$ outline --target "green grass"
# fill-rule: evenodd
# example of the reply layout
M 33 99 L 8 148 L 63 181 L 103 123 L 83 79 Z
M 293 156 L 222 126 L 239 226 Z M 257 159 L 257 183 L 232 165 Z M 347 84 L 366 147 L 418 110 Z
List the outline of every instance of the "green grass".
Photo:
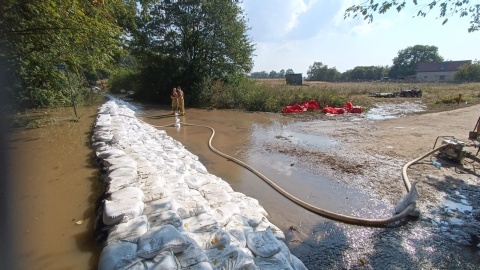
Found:
M 449 109 L 449 106 L 457 105 L 456 99 L 462 93 L 461 104 L 480 104 L 480 83 L 459 84 L 447 83 L 392 83 L 376 82 L 344 83 L 310 82 L 306 82 L 301 86 L 291 86 L 285 85 L 285 80 L 277 79 L 270 79 L 258 80 L 246 79 L 234 86 L 225 85 L 216 83 L 202 99 L 202 106 L 225 109 L 241 109 L 249 111 L 257 111 L 280 112 L 285 106 L 312 100 L 316 100 L 321 108 L 327 105 L 337 107 L 343 106 L 349 100 L 356 106 L 361 106 L 367 109 L 377 103 L 384 102 L 398 102 L 420 100 L 432 111 Z M 369 93 L 382 92 L 398 92 L 402 89 L 411 89 L 415 85 L 423 91 L 423 98 L 382 98 L 374 97 Z

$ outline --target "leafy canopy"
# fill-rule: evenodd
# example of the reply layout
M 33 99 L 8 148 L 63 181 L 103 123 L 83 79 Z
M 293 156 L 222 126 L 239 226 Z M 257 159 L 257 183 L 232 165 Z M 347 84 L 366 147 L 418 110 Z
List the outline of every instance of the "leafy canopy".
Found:
M 375 0 L 368 0 L 360 4 L 352 6 L 346 9 L 344 16 L 346 18 L 351 16 L 356 17 L 360 17 L 372 23 L 375 13 L 381 14 L 385 13 L 393 8 L 399 12 L 403 11 L 408 6 L 413 4 L 415 7 L 416 13 L 413 17 L 426 17 L 431 12 L 436 11 L 437 17 L 443 19 L 442 25 L 448 22 L 448 17 L 457 16 L 469 20 L 468 32 L 478 31 L 480 28 L 480 5 L 479 1 L 463 0 L 432 0 L 424 1 L 412 0 L 407 5 L 407 1 L 388 0 L 382 2 Z
M 0 6 L 0 41 L 10 54 L 0 53 L 0 57 L 9 63 L 9 73 L 16 79 L 13 84 L 8 86 L 6 91 L 24 106 L 32 107 L 59 106 L 65 105 L 69 101 L 70 91 L 67 82 L 66 74 L 56 69 L 54 65 L 65 65 L 72 76 L 72 82 L 76 88 L 86 84 L 86 77 L 108 69 L 110 64 L 123 52 L 123 43 L 126 36 L 126 29 L 131 29 L 135 27 L 135 1 L 127 0 L 111 0 L 107 1 L 93 0 L 88 1 L 68 0 L 25 0 L 21 1 L 5 0 Z
M 438 47 L 434 46 L 422 45 L 415 45 L 399 51 L 397 56 L 393 60 L 393 65 L 390 70 L 389 76 L 393 78 L 399 78 L 407 76 L 416 74 L 417 67 L 420 62 L 439 62 L 443 61 L 443 57 L 440 56 L 438 52 Z
M 188 90 L 185 101 L 195 104 L 200 101 L 200 96 L 206 92 L 213 81 L 232 81 L 250 71 L 253 64 L 252 59 L 253 45 L 247 35 L 246 19 L 240 6 L 241 1 L 235 0 L 185 0 L 183 1 L 161 1 L 144 5 L 140 31 L 134 43 L 135 53 L 142 64 L 143 81 L 146 87 L 141 94 L 149 96 L 160 87 L 164 97 L 172 86 L 180 85 Z M 150 89 L 153 84 L 157 89 Z

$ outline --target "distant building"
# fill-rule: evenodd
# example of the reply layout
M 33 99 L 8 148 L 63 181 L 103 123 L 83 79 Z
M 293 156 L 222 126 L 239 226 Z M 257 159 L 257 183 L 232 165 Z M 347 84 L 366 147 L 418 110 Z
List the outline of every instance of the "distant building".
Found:
M 286 74 L 285 76 L 286 80 L 286 84 L 289 85 L 302 85 L 303 83 L 302 73 L 298 73 L 296 74 Z
M 467 64 L 471 64 L 472 60 L 467 60 L 463 61 L 457 61 L 435 62 L 420 62 L 417 68 L 416 79 L 420 81 L 454 81 L 454 74 L 459 70 L 461 66 Z

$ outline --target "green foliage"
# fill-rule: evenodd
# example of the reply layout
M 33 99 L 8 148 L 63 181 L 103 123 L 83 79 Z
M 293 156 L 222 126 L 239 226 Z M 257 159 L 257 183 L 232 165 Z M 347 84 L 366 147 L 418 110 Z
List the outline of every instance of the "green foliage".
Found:
M 167 96 L 174 86 L 180 85 L 186 90 L 185 101 L 191 106 L 199 105 L 202 94 L 215 82 L 220 81 L 226 84 L 250 70 L 252 66 L 252 58 L 253 46 L 246 33 L 247 27 L 240 1 L 222 0 L 198 0 L 194 1 L 160 1 L 143 6 L 142 28 L 134 43 L 136 56 L 140 59 L 142 72 L 142 97 L 161 95 Z M 154 77 L 159 78 L 160 81 L 155 81 Z
M 468 28 L 468 32 L 478 31 L 480 28 L 480 4 L 470 3 L 475 1 L 463 0 L 432 0 L 428 3 L 418 4 L 418 0 L 411 0 L 414 6 L 413 10 L 416 17 L 426 17 L 432 10 L 437 9 L 438 18 L 442 19 L 442 25 L 448 22 L 448 17 L 457 16 L 461 18 L 469 19 L 470 26 Z M 353 15 L 354 18 L 361 17 L 365 20 L 372 22 L 374 17 L 374 13 L 383 14 L 390 10 L 392 8 L 399 12 L 404 10 L 407 6 L 407 1 L 401 1 L 391 0 L 380 2 L 381 1 L 369 0 L 357 5 L 354 5 L 346 9 L 344 16 L 346 18 Z
M 310 66 L 308 72 L 307 70 L 308 80 L 323 81 L 327 81 L 331 82 L 339 80 L 341 76 L 341 73 L 337 71 L 336 67 L 330 68 L 326 65 L 325 65 L 321 62 L 313 62 L 315 63 L 311 66 Z
M 81 87 L 89 87 L 86 74 L 92 79 L 98 73 L 109 69 L 112 61 L 122 53 L 122 38 L 123 30 L 130 26 L 136 10 L 135 2 L 121 0 L 103 1 L 95 0 L 87 1 L 65 0 L 30 0 L 22 1 L 4 0 L 0 6 L 0 41 L 9 52 L 8 56 L 0 51 L 0 57 L 8 61 L 10 67 L 9 71 L 15 79 L 7 87 L 10 93 L 20 105 L 30 107 L 64 106 L 69 102 L 71 89 L 65 81 L 65 75 L 55 69 L 55 65 L 65 65 L 71 77 L 76 81 L 71 84 L 77 96 L 89 92 L 80 90 Z
M 393 78 L 403 78 L 403 77 L 416 74 L 417 69 L 419 62 L 439 62 L 443 61 L 443 57 L 438 54 L 438 47 L 434 46 L 422 45 L 415 45 L 399 51 L 397 56 L 393 60 L 393 65 L 389 72 L 389 76 Z
M 345 72 L 341 75 L 342 81 L 367 81 L 380 80 L 386 76 L 387 76 L 390 69 L 389 67 L 377 66 L 358 66 L 354 68 L 355 69 L 345 71 Z
M 277 85 L 266 82 L 264 83 L 246 78 L 241 78 L 236 84 L 225 84 L 218 82 L 213 83 L 209 90 L 204 92 L 201 100 L 205 107 L 210 107 L 224 109 L 241 109 L 249 111 L 257 111 L 280 112 L 285 106 L 312 100 L 316 100 L 321 107 L 328 105 L 338 107 L 343 106 L 350 98 L 353 94 L 366 93 L 364 89 L 357 89 L 346 91 L 339 87 L 326 86 L 310 87 L 306 87 L 302 86 L 294 87 L 283 85 Z
M 140 75 L 138 71 L 131 69 L 120 68 L 111 73 L 108 82 L 108 86 L 111 92 L 116 93 L 122 92 L 121 90 L 138 92 L 140 85 Z
M 475 62 L 475 63 L 463 65 L 454 75 L 454 79 L 458 81 L 479 82 L 480 82 L 480 64 L 479 62 Z

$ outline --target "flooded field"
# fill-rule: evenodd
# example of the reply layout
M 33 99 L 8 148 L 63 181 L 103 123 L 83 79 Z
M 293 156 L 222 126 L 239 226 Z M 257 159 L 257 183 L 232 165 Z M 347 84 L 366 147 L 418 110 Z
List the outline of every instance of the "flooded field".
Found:
M 334 212 L 363 217 L 378 218 L 391 216 L 393 208 L 390 197 L 399 198 L 404 188 L 397 182 L 391 193 L 387 187 L 383 193 L 371 193 L 375 190 L 362 183 L 366 180 L 379 175 L 398 175 L 400 166 L 407 160 L 390 158 L 390 172 L 370 169 L 367 165 L 378 161 L 372 156 L 361 156 L 352 150 L 354 161 L 335 157 L 332 153 L 344 151 L 342 141 L 347 135 L 340 134 L 343 128 L 335 127 L 338 138 L 320 130 L 334 127 L 334 123 L 347 120 L 347 124 L 381 118 L 397 117 L 409 113 L 408 108 L 422 108 L 413 106 L 391 105 L 392 110 L 356 116 L 342 116 L 333 121 L 319 114 L 300 117 L 277 114 L 232 111 L 188 109 L 186 116 L 179 117 L 182 122 L 212 126 L 216 132 L 213 142 L 214 147 L 251 165 L 286 190 L 302 200 Z M 458 245 L 447 246 L 449 234 L 458 237 L 455 233 L 443 234 L 440 225 L 448 232 L 459 227 L 452 227 L 456 220 L 427 216 L 426 220 L 395 224 L 387 228 L 371 228 L 352 225 L 330 220 L 309 212 L 280 195 L 251 172 L 209 150 L 208 143 L 211 133 L 208 128 L 194 126 L 160 127 L 176 123 L 168 108 L 145 104 L 134 104 L 138 110 L 138 117 L 146 122 L 166 130 L 169 135 L 180 142 L 191 152 L 197 155 L 210 172 L 229 182 L 234 190 L 257 199 L 269 214 L 268 219 L 284 231 L 293 254 L 299 257 L 309 269 L 448 269 L 455 268 L 474 269 L 480 260 L 476 252 L 465 253 L 465 248 Z M 98 195 L 97 176 L 98 168 L 91 164 L 92 151 L 89 144 L 89 138 L 97 107 L 81 108 L 81 122 L 61 121 L 38 129 L 14 130 L 9 148 L 12 158 L 11 170 L 15 185 L 14 199 L 17 213 L 15 223 L 20 269 L 96 269 L 100 248 L 93 240 L 94 203 Z M 471 187 L 468 197 L 461 188 L 457 197 L 450 197 L 442 203 L 446 216 L 457 216 L 458 212 L 470 213 L 476 209 L 470 209 L 472 198 L 478 197 L 478 189 Z M 60 110 L 51 116 L 61 119 L 71 114 L 71 110 Z M 358 168 L 359 161 L 367 158 L 368 162 Z M 336 178 L 347 179 L 343 183 Z M 458 219 L 464 223 L 465 216 Z

